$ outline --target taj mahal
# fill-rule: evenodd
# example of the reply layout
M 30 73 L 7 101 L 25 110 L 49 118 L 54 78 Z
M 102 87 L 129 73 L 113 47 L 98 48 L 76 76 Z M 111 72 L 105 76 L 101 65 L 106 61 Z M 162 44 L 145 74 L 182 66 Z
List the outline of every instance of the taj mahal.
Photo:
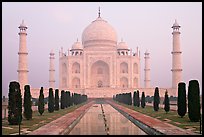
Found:
M 89 98 L 104 98 L 108 97 L 112 98 L 113 95 L 120 93 L 133 92 L 137 90 L 145 92 L 145 95 L 154 96 L 155 85 L 151 85 L 151 79 L 150 74 L 151 70 L 150 61 L 150 54 L 147 50 L 142 58 L 138 46 L 133 49 L 129 48 L 125 41 L 118 39 L 116 31 L 108 22 L 101 17 L 99 8 L 98 17 L 94 20 L 84 29 L 81 37 L 81 41 L 77 39 L 66 51 L 62 47 L 59 51 L 59 74 L 59 86 L 55 87 L 55 63 L 54 65 L 55 53 L 51 50 L 50 56 L 49 83 L 49 87 L 44 87 L 45 97 L 48 96 L 48 89 L 51 88 L 73 92 L 88 95 Z M 177 96 L 177 86 L 180 81 L 182 81 L 182 72 L 180 42 L 180 30 L 179 32 L 180 24 L 179 26 L 176 20 L 172 27 L 173 29 L 172 36 L 173 34 L 172 51 L 168 51 L 172 56 L 172 68 L 169 68 L 169 71 L 172 71 L 172 84 L 171 88 L 159 87 L 160 96 L 164 96 L 165 91 L 167 90 L 169 95 Z M 25 84 L 29 84 L 28 79 L 28 73 L 27 60 L 28 52 L 26 46 L 27 27 L 23 22 L 19 27 L 20 31 L 19 34 L 20 40 L 18 56 L 19 54 L 18 79 L 22 88 Z M 31 91 L 32 97 L 38 98 L 40 89 L 40 87 L 30 89 Z M 141 59 L 144 59 L 145 64 L 141 64 Z M 144 70 L 141 70 L 141 65 L 145 65 Z M 144 86 L 140 84 L 142 79 L 144 82 Z M 144 78 L 141 78 L 141 73 L 144 73 Z M 21 90 L 22 94 L 23 90 Z

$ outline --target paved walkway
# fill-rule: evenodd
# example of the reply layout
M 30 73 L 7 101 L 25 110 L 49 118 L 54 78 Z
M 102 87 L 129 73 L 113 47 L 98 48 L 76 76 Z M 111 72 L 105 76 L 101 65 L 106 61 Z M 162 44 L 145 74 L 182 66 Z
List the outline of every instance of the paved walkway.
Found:
M 197 134 L 191 131 L 185 130 L 170 124 L 163 122 L 162 121 L 151 117 L 140 113 L 125 107 L 120 105 L 116 103 L 111 100 L 107 100 L 107 102 L 121 110 L 125 112 L 129 115 L 133 117 L 133 118 L 146 125 L 164 134 L 169 135 L 200 135 L 198 134 Z
M 91 107 L 94 102 L 95 101 L 90 101 L 90 102 L 84 105 L 79 108 L 78 108 L 74 111 L 67 114 L 49 123 L 29 133 L 28 135 L 57 135 L 64 134 L 65 130 L 70 130 L 72 128 L 71 126 L 73 123 L 74 122 L 78 120 L 76 119 L 84 115 L 85 112 Z

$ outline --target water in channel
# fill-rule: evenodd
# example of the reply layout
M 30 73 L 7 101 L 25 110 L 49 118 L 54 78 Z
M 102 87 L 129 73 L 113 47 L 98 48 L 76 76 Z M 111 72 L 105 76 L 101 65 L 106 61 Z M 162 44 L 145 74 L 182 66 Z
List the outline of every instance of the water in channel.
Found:
M 84 115 L 76 125 L 69 133 L 69 135 L 146 135 L 146 133 L 140 129 L 140 128 L 135 125 L 129 120 L 112 107 L 111 105 L 107 104 L 93 104 L 91 107 Z

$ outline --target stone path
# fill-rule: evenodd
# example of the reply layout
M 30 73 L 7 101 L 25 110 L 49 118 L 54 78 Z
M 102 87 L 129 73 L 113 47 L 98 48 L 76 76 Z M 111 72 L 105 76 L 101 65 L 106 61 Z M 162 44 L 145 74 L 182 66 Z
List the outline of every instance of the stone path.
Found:
M 182 129 L 180 128 L 165 122 L 162 122 L 162 121 L 140 113 L 125 107 L 120 105 L 116 103 L 111 100 L 107 100 L 108 103 L 114 106 L 131 116 L 135 119 L 144 124 L 164 134 L 169 135 L 200 135 L 198 134 L 197 134 L 191 131 Z
M 81 116 L 91 107 L 94 102 L 95 101 L 92 101 L 88 103 L 84 105 L 79 108 L 78 108 L 74 111 L 67 114 L 49 123 L 41 127 L 36 130 L 35 130 L 27 134 L 30 135 L 55 135 L 64 134 L 64 132 L 68 132 L 64 130 L 70 130 L 71 127 L 69 126 Z

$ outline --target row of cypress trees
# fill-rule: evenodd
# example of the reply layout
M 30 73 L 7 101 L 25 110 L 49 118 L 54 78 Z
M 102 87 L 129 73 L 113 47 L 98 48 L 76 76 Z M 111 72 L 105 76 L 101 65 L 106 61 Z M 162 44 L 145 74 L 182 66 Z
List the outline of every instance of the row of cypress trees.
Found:
M 139 90 L 136 91 L 134 91 L 133 96 L 133 105 L 139 107 L 140 107 L 140 103 L 141 105 L 141 106 L 143 109 L 146 105 L 145 98 L 145 94 L 146 93 L 142 92 L 141 101 L 139 95 Z
M 131 95 L 131 91 L 130 93 L 123 93 L 117 94 L 113 96 L 113 100 L 129 105 L 132 105 Z M 133 104 L 135 106 L 140 107 L 140 104 L 142 108 L 145 108 L 146 105 L 145 94 L 146 93 L 142 92 L 141 101 L 139 95 L 139 90 L 135 91 L 134 90 L 133 97 Z M 159 88 L 157 87 L 156 86 L 155 90 L 153 98 L 154 98 L 153 105 L 154 111 L 158 111 L 159 109 L 160 99 L 159 92 Z M 165 94 L 164 103 L 164 109 L 167 113 L 170 109 L 170 105 L 169 100 L 168 93 L 166 90 Z M 130 102 L 131 100 L 131 103 L 129 103 Z
M 62 90 L 61 92 L 61 96 L 59 99 L 59 90 L 57 89 L 55 89 L 55 98 L 53 94 L 53 89 L 51 88 L 49 88 L 48 105 L 48 112 L 53 113 L 51 112 L 57 111 L 60 109 L 58 108 L 64 109 L 70 107 L 70 106 L 79 104 L 84 102 L 87 101 L 87 95 L 83 95 L 76 93 L 72 93 L 71 95 L 70 91 L 66 91 Z M 41 87 L 39 99 L 38 104 L 38 110 L 41 115 L 43 114 L 44 110 L 44 102 L 43 87 Z M 60 102 L 60 106 L 59 104 Z
M 182 117 L 185 116 L 185 115 L 187 111 L 187 99 L 188 99 L 188 116 L 191 122 L 197 122 L 199 121 L 201 117 L 200 107 L 200 91 L 199 84 L 198 80 L 191 80 L 189 81 L 188 90 L 188 98 L 186 99 L 186 85 L 184 82 L 180 82 L 178 85 L 178 90 L 177 107 L 177 111 L 178 115 Z M 119 102 L 124 103 L 129 105 L 132 104 L 128 102 L 132 99 L 130 99 L 131 93 L 119 93 L 121 94 L 116 94 L 116 96 L 113 96 L 113 99 Z M 153 98 L 153 105 L 154 111 L 158 111 L 160 102 L 159 89 L 160 88 L 156 87 L 155 90 Z M 166 89 L 164 100 L 164 109 L 166 112 L 166 113 L 170 111 L 170 103 L 167 90 Z M 140 105 L 139 90 L 136 91 L 138 92 L 134 91 L 133 98 L 133 105 L 139 107 Z M 141 108 L 142 106 L 144 109 L 145 103 L 145 99 L 144 92 L 142 92 L 141 104 Z M 130 96 L 126 96 L 129 94 L 130 94 Z
M 198 122 L 200 119 L 200 93 L 199 82 L 196 80 L 191 80 L 189 81 L 188 90 L 188 116 L 190 120 L 190 121 L 194 122 Z M 186 90 L 186 84 L 184 82 L 180 82 L 178 85 L 178 93 L 177 108 L 177 112 L 179 116 L 184 117 L 187 111 L 187 107 Z
M 123 93 L 117 94 L 114 96 L 113 95 L 113 99 L 121 103 L 127 104 L 128 105 L 132 105 L 132 101 L 131 92 L 127 93 Z
M 113 96 L 113 100 L 117 101 L 121 103 L 127 104 L 128 105 L 132 105 L 133 102 L 133 105 L 139 107 L 140 105 L 139 90 L 136 91 L 138 92 L 134 91 L 133 98 L 132 97 L 131 92 L 127 93 L 125 93 L 117 94 Z M 146 104 L 145 103 L 145 96 L 144 92 L 142 92 L 141 105 L 142 108 L 144 108 Z
M 19 82 L 15 81 L 11 81 L 9 85 L 8 102 L 8 121 L 10 125 L 17 125 L 21 123 L 22 122 L 23 115 L 26 120 L 28 120 L 32 119 L 32 97 L 30 91 L 30 85 L 25 85 L 24 88 L 24 95 L 23 106 L 22 103 L 22 98 L 20 86 Z M 83 95 L 75 93 L 71 93 L 73 94 L 71 98 L 70 93 L 69 91 L 66 91 L 66 95 L 63 95 L 62 93 L 61 98 L 62 98 L 64 98 L 65 102 L 63 102 L 63 99 L 61 101 L 61 105 L 63 105 L 66 107 L 68 107 L 75 104 L 76 105 L 86 101 L 87 99 L 87 95 Z M 50 113 L 55 111 L 59 110 L 59 91 L 57 88 L 55 91 L 55 98 L 53 95 L 53 89 L 51 88 L 49 89 L 48 106 L 48 110 Z M 40 114 L 41 116 L 44 112 L 44 108 L 45 104 L 44 100 L 43 87 L 41 87 L 40 92 L 38 103 L 38 111 Z M 22 106 L 24 107 L 24 111 L 22 116 L 22 114 Z

